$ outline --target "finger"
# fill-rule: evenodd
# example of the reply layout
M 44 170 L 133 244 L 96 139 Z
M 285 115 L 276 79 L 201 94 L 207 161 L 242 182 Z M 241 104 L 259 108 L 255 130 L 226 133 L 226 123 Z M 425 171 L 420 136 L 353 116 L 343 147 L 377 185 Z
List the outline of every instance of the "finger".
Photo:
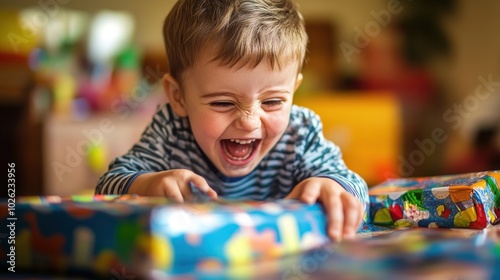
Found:
M 333 240 L 338 242 L 342 240 L 342 228 L 344 221 L 342 203 L 339 196 L 324 194 L 321 198 L 322 203 L 325 209 L 327 216 L 327 225 L 328 223 L 327 232 L 329 237 Z
M 285 199 L 299 199 L 302 190 L 300 189 L 302 188 L 300 184 L 297 184 L 287 196 L 285 196 Z
M 343 232 L 343 237 L 349 239 L 354 238 L 357 229 L 359 225 L 359 221 L 361 220 L 360 210 L 361 206 L 357 199 L 353 196 L 346 193 L 343 196 L 344 221 Z
M 218 196 L 217 192 L 212 188 L 210 187 L 204 178 L 195 174 L 190 178 L 190 181 L 197 189 L 206 194 L 210 197 L 216 199 Z
M 310 181 L 306 181 L 302 186 L 302 191 L 300 195 L 299 194 L 299 199 L 304 202 L 310 204 L 312 204 L 316 202 L 320 196 L 321 190 L 321 185 L 319 184 L 315 184 Z
M 359 204 L 358 211 L 358 220 L 357 224 L 355 228 L 355 235 L 357 232 L 361 227 L 364 221 L 365 209 L 365 205 L 358 200 L 358 206 Z
M 165 192 L 165 196 L 170 199 L 176 202 L 184 202 L 184 198 L 182 194 L 180 189 L 178 187 L 174 187 Z
M 194 196 L 193 192 L 203 192 L 200 188 L 199 184 L 200 185 L 201 185 L 206 182 L 200 180 L 197 175 L 190 171 L 182 174 L 184 176 L 180 176 L 177 180 L 178 187 L 182 195 L 186 201 L 192 201 Z
M 365 206 L 366 208 L 365 204 L 364 204 L 360 202 L 360 206 L 358 212 L 359 210 L 359 221 L 357 227 L 357 229 L 359 229 L 363 223 L 364 222 L 365 210 Z

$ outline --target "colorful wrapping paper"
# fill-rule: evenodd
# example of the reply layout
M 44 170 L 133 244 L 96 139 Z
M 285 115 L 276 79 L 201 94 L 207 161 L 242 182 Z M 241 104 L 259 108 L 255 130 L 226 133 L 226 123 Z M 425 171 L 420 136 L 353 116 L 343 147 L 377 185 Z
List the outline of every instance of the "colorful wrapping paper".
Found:
M 337 244 L 331 244 L 326 236 L 326 219 L 320 204 L 308 205 L 292 200 L 281 200 L 270 202 L 229 201 L 179 204 L 170 202 L 164 198 L 150 198 L 126 195 L 122 196 L 18 197 L 15 206 L 15 216 L 9 216 L 7 200 L 0 203 L 0 219 L 5 222 L 15 217 L 16 270 L 34 273 L 97 276 L 111 279 L 156 278 L 203 278 L 207 279 L 236 278 L 322 279 L 350 275 L 358 279 L 392 279 L 388 276 L 420 273 L 422 267 L 433 273 L 451 267 L 480 268 L 475 276 L 500 277 L 499 270 L 489 270 L 488 267 L 500 267 L 500 248 L 498 238 L 493 242 L 478 230 L 465 239 L 456 237 L 457 231 L 452 228 L 453 236 L 434 229 L 413 234 L 411 230 L 397 230 L 402 227 L 436 227 L 482 229 L 496 223 L 499 216 L 499 171 L 424 178 L 394 179 L 370 189 L 370 218 L 375 224 L 365 224 L 358 232 L 359 240 Z M 8 260 L 9 244 L 0 240 L 0 260 L 4 267 Z M 439 269 L 428 265 L 434 262 Z M 456 271 L 448 269 L 452 275 Z
M 297 267 L 301 269 L 281 271 L 275 279 L 297 279 L 421 279 L 499 279 L 500 275 L 500 246 L 497 240 L 489 236 L 489 232 L 484 230 L 411 228 L 403 230 L 398 230 L 369 238 L 365 238 L 339 244 L 329 244 L 297 256 L 290 267 Z
M 16 277 L 21 272 L 31 272 L 27 277 L 39 277 L 41 272 L 48 279 L 63 272 L 62 280 L 79 276 L 88 276 L 81 279 L 144 279 L 355 279 L 498 279 L 500 275 L 500 226 L 481 230 L 467 229 L 438 229 L 418 228 L 404 229 L 366 224 L 358 231 L 358 239 L 340 243 L 329 243 L 325 235 L 325 218 L 320 205 L 305 205 L 296 201 L 207 203 L 203 204 L 173 204 L 162 198 L 149 198 L 130 196 L 75 196 L 71 197 L 19 197 L 16 206 Z M 6 258 L 5 243 L 0 242 L 0 258 Z M 6 220 L 6 207 L 1 203 L 0 210 L 2 221 Z
M 364 230 L 373 231 L 374 235 L 362 235 L 366 237 L 340 243 L 331 243 L 297 254 L 278 259 L 255 263 L 247 267 L 243 267 L 246 273 L 240 279 L 306 279 L 310 280 L 337 279 L 385 279 L 486 279 L 500 279 L 500 245 L 499 238 L 500 228 L 496 227 L 480 230 L 466 229 L 426 228 L 418 227 L 402 229 L 392 229 L 385 227 L 375 227 L 366 224 Z M 171 278 L 176 280 L 191 279 L 235 279 L 230 271 L 222 269 L 214 271 L 194 271 Z
M 500 193 L 499 189 L 500 175 L 499 171 L 486 172 L 441 176 L 414 178 L 391 179 L 371 188 L 370 189 L 370 221 L 377 225 L 394 225 L 400 227 L 432 227 L 482 229 L 496 223 L 500 215 Z
M 66 273 L 106 275 L 161 275 L 165 276 L 195 271 L 207 271 L 234 268 L 301 252 L 327 243 L 326 222 L 322 207 L 318 204 L 308 205 L 292 200 L 280 200 L 272 202 L 251 202 L 193 203 L 179 204 L 170 202 L 164 198 L 149 198 L 125 195 L 121 196 L 25 197 L 17 199 L 15 213 L 17 218 L 16 229 L 16 265 L 18 270 L 51 273 L 59 272 Z M 5 221 L 7 217 L 7 203 L 1 203 L 0 216 Z M 8 250 L 5 243 L 0 243 L 0 258 L 6 258 Z M 6 259 L 0 259 L 5 266 Z

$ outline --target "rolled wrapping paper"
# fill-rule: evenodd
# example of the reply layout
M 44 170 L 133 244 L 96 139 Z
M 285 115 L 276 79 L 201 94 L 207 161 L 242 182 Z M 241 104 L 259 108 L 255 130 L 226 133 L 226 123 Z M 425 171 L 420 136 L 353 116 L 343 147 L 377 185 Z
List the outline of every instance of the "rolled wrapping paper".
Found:
M 19 197 L 16 206 L 16 233 L 17 265 L 19 270 L 108 274 L 125 269 L 136 275 L 154 272 L 162 275 L 227 268 L 233 268 L 301 252 L 329 242 L 326 232 L 326 218 L 320 204 L 307 205 L 294 200 L 281 200 L 270 202 L 233 201 L 198 203 L 173 203 L 164 198 L 152 198 L 128 195 L 120 196 L 98 196 L 38 197 Z M 7 203 L 1 203 L 1 213 L 7 213 Z M 8 246 L 2 242 L 0 246 Z M 5 253 L 0 258 L 6 258 Z

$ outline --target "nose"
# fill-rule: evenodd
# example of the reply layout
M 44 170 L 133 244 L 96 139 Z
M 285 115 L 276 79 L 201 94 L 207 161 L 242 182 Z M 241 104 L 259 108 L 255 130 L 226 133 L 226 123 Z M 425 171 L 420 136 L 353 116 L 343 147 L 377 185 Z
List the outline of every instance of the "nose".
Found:
M 238 129 L 246 131 L 253 131 L 261 127 L 261 123 L 260 114 L 257 112 L 260 110 L 253 110 L 252 112 L 248 112 L 242 111 L 238 117 L 235 121 L 235 127 Z

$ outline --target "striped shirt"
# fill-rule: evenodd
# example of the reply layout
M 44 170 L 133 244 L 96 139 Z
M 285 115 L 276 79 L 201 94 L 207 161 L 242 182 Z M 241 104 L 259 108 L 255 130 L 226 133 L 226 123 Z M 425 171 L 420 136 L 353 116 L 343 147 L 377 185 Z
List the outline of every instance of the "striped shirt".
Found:
M 137 143 L 124 155 L 117 158 L 109 164 L 109 170 L 99 179 L 96 189 L 96 194 L 122 194 L 127 193 L 129 186 L 138 175 L 149 172 L 156 172 L 174 169 L 188 169 L 205 178 L 208 184 L 217 192 L 218 196 L 227 199 L 269 200 L 282 198 L 289 194 L 295 185 L 305 179 L 312 177 L 326 177 L 335 180 L 364 203 L 368 203 L 368 192 L 366 183 L 360 176 L 347 168 L 343 160 L 338 146 L 324 138 L 322 131 L 322 124 L 318 115 L 306 108 L 292 105 L 290 120 L 289 124 L 284 134 L 279 141 L 262 160 L 253 171 L 243 177 L 228 177 L 219 172 L 204 154 L 197 144 L 192 133 L 188 119 L 177 116 L 168 103 L 159 109 Z

